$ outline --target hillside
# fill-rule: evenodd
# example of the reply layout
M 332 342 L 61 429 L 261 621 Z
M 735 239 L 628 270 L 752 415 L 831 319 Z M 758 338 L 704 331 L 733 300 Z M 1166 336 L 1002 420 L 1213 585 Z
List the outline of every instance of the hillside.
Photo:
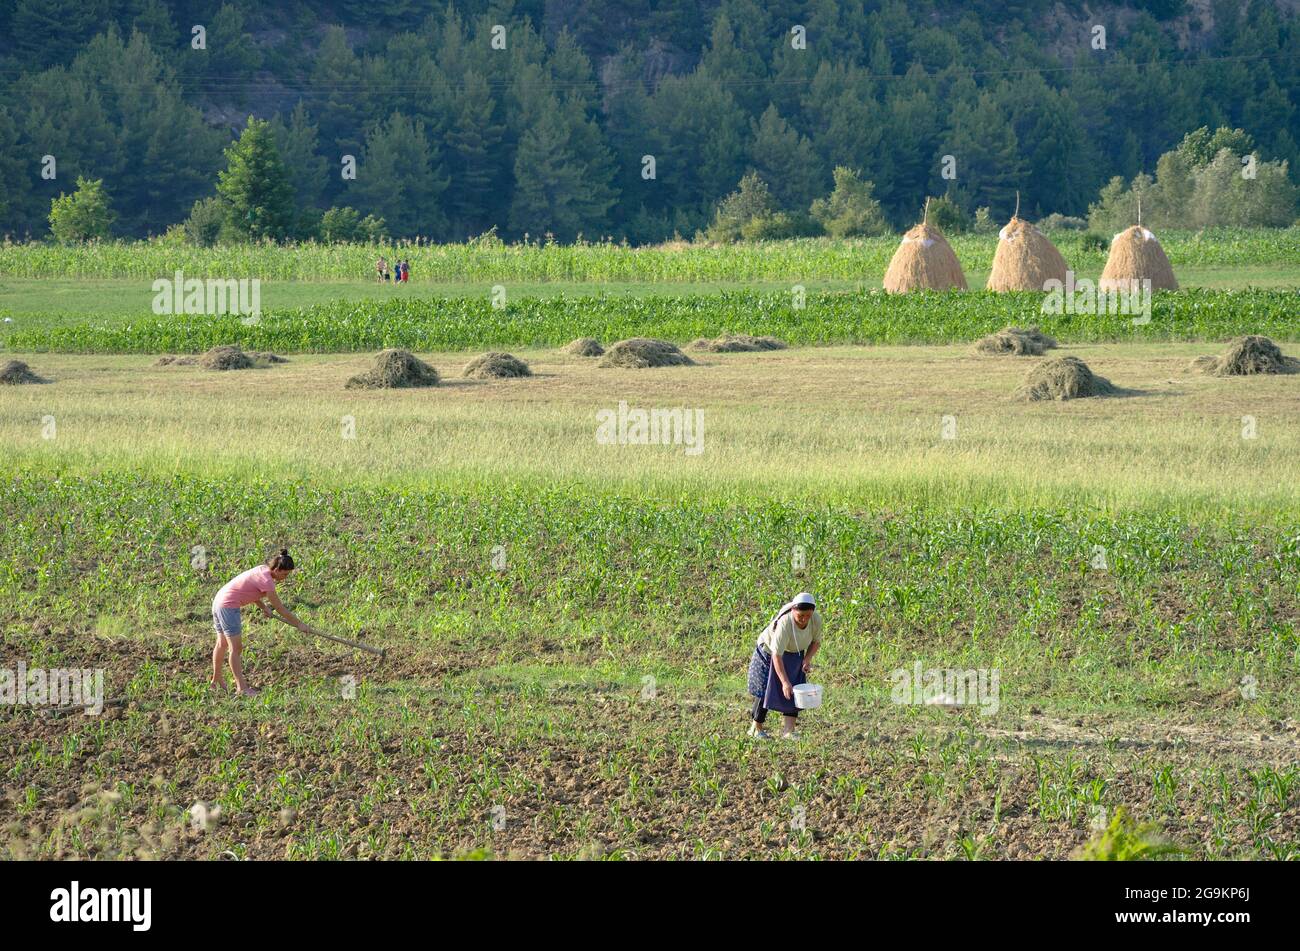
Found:
M 498 4 L 401 1 L 384 5 L 303 2 L 275 8 L 244 2 L 18 0 L 0 12 L 0 231 L 16 238 L 44 236 L 52 198 L 72 190 L 79 175 L 103 180 L 116 214 L 115 236 L 159 235 L 213 193 L 224 150 L 251 115 L 269 119 L 292 188 L 298 236 L 314 233 L 323 209 L 347 206 L 382 219 L 393 236 L 456 240 L 492 229 L 503 235 L 611 236 L 642 242 L 695 233 L 749 170 L 770 186 L 775 206 L 797 217 L 830 191 L 836 166 L 858 169 L 894 227 L 911 221 L 924 194 L 947 194 L 968 216 L 982 206 L 1005 219 L 1019 191 L 1027 213 L 1082 215 L 1111 177 L 1154 172 L 1157 159 L 1197 127 L 1243 129 L 1263 160 L 1288 161 L 1293 181 L 1300 140 L 1300 17 L 1296 0 L 1162 0 L 1102 5 L 1038 2 L 796 2 L 772 9 L 756 0 L 516 3 L 503 15 Z M 347 154 L 358 162 L 355 180 L 341 174 Z M 203 49 L 193 49 L 194 26 L 203 27 Z M 1107 29 L 1101 49 L 1093 25 Z

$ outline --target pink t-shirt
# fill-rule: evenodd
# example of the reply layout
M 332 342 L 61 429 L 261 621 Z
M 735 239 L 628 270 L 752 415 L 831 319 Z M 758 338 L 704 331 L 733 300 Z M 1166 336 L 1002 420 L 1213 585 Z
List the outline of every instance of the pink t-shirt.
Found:
M 257 601 L 276 590 L 276 585 L 269 566 L 261 565 L 240 574 L 227 583 L 218 593 L 213 603 L 216 608 L 241 608 Z

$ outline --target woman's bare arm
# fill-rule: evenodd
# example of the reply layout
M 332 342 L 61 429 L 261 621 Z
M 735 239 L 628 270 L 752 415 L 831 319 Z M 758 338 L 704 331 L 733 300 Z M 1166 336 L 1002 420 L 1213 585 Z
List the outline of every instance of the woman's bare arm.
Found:
M 279 614 L 282 618 L 293 626 L 301 630 L 307 630 L 307 626 L 291 611 L 283 604 L 275 592 L 271 592 L 266 596 L 275 612 Z

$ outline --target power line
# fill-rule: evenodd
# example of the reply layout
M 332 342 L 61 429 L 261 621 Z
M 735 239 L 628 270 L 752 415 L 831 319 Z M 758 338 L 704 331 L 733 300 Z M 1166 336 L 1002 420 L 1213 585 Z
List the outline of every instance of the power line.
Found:
M 463 93 L 469 82 L 444 77 L 431 81 L 371 80 L 293 83 L 278 79 L 267 81 L 174 76 L 171 84 L 188 93 L 245 93 L 273 88 L 285 94 L 371 93 L 378 94 L 388 91 L 422 91 L 440 88 Z M 1054 66 L 1025 66 L 996 69 L 928 70 L 921 68 L 921 78 L 964 78 L 1098 72 L 1108 70 L 1140 70 L 1154 67 L 1193 68 L 1207 64 L 1256 62 L 1284 55 L 1280 50 L 1275 52 L 1226 56 L 1137 61 L 1128 60 L 1086 64 L 1073 63 Z M 559 80 L 553 78 L 539 83 L 522 83 L 527 90 L 547 92 L 570 91 L 598 91 L 633 88 L 644 84 L 638 78 L 607 82 L 600 80 Z M 725 89 L 771 88 L 809 85 L 817 79 L 815 74 L 807 77 L 713 78 L 714 83 Z M 857 73 L 853 78 L 864 81 L 885 82 L 914 79 L 914 69 L 901 73 Z M 522 84 L 519 77 L 499 78 L 479 75 L 488 91 L 506 91 Z M 10 69 L 16 79 L 0 80 L 0 85 L 11 86 L 37 75 Z M 141 88 L 154 85 L 152 81 L 142 80 L 137 83 L 125 83 L 120 88 Z M 671 78 L 687 78 L 694 73 L 670 74 Z

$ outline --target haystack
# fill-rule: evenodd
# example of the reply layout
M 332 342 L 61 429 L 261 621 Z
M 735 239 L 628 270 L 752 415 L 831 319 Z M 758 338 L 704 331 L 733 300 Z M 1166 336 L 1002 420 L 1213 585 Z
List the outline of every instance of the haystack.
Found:
M 290 361 L 272 352 L 243 351 L 237 346 L 218 346 L 199 356 L 179 356 L 167 355 L 159 357 L 155 362 L 154 366 L 190 366 L 199 365 L 215 370 L 245 369 L 256 366 L 279 365 Z
M 1114 236 L 1105 267 L 1098 282 L 1098 290 L 1127 290 L 1133 281 L 1150 281 L 1151 290 L 1177 290 L 1179 286 L 1167 256 L 1153 233 L 1137 224 Z
M 238 345 L 223 345 L 211 348 L 197 359 L 198 365 L 206 369 L 221 371 L 248 369 L 254 367 L 254 359 L 248 354 L 244 353 Z
M 905 234 L 889 265 L 883 281 L 884 290 L 891 293 L 904 293 L 912 291 L 930 289 L 934 290 L 967 289 L 967 282 L 954 252 L 939 229 L 928 224 L 928 199 L 922 221 Z
M 618 367 L 635 369 L 687 365 L 694 365 L 694 361 L 673 344 L 668 342 L 651 338 L 630 338 L 613 344 L 606 352 L 599 365 L 603 367 Z
M 1300 360 L 1284 355 L 1270 338 L 1257 335 L 1248 335 L 1233 339 L 1224 353 L 1218 356 L 1203 356 L 1193 361 L 1190 368 L 1215 376 L 1240 376 L 1262 374 L 1300 373 Z
M 346 389 L 378 389 L 424 387 L 436 386 L 439 382 L 439 376 L 436 370 L 416 357 L 408 351 L 400 349 L 386 349 L 378 354 L 372 369 L 348 380 Z
M 532 372 L 526 363 L 510 354 L 499 352 L 488 352 L 473 359 L 464 369 L 464 376 L 479 379 L 505 379 L 531 376 Z
M 778 338 L 771 336 L 754 336 L 746 334 L 736 334 L 726 333 L 720 337 L 712 339 L 702 338 L 697 339 L 690 345 L 691 349 L 709 352 L 719 353 L 768 351 L 786 349 L 787 344 Z
M 1065 400 L 1089 397 L 1116 395 L 1121 391 L 1104 378 L 1093 374 L 1086 364 L 1074 357 L 1065 356 L 1048 360 L 1034 366 L 1014 394 L 1016 398 L 1029 401 L 1052 400 Z
M 1001 231 L 991 270 L 986 286 L 991 291 L 1043 291 L 1048 280 L 1066 282 L 1068 265 L 1056 247 L 1038 228 L 1016 214 Z
M 1046 350 L 1056 348 L 1058 342 L 1053 338 L 1044 334 L 1036 327 L 1025 329 L 1009 326 L 978 341 L 974 348 L 976 353 L 986 355 L 1041 356 Z
M 564 348 L 564 352 L 573 355 L 585 357 L 596 357 L 604 355 L 605 349 L 597 339 L 589 337 L 582 337 L 574 340 Z
M 17 360 L 9 360 L 0 367 L 0 385 L 17 385 L 44 384 L 50 381 L 35 374 L 25 362 Z

